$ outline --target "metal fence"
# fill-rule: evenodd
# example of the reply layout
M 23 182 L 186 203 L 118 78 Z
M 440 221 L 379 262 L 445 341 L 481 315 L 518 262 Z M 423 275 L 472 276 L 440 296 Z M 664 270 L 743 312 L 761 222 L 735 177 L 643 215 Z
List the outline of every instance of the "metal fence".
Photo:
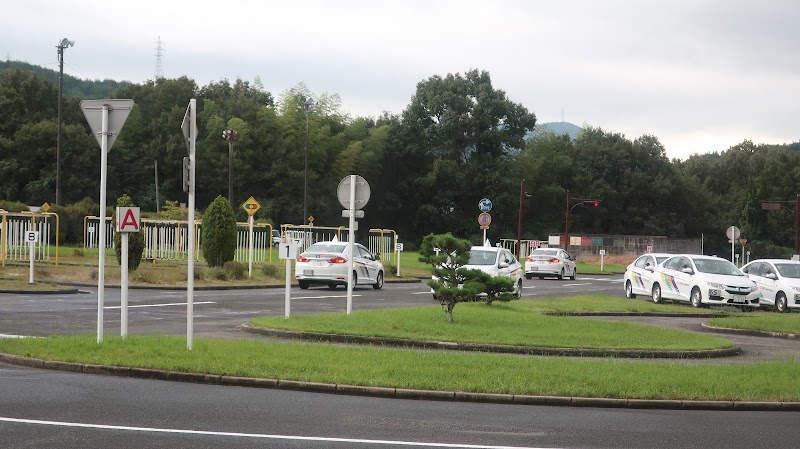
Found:
M 13 213 L 0 209 L 0 261 L 4 267 L 7 261 L 30 261 L 31 246 L 26 237 L 28 231 L 38 231 L 39 239 L 34 244 L 34 261 L 51 261 L 51 245 L 55 245 L 55 263 L 58 264 L 58 252 L 59 220 L 57 214 L 48 212 L 38 213 L 27 212 Z

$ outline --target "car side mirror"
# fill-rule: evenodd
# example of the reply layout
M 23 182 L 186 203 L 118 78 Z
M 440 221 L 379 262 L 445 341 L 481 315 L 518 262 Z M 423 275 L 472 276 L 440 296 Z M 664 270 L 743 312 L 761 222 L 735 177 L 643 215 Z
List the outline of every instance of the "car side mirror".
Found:
M 499 268 L 508 268 L 509 266 L 509 264 L 505 261 L 501 261 L 499 264 Z
M 647 266 L 646 264 L 645 270 L 649 271 L 650 272 L 654 272 L 654 268 L 653 266 L 648 264 Z
M 765 277 L 772 280 L 777 280 L 777 277 L 775 273 L 769 272 L 771 273 L 767 273 Z
M 685 267 L 681 269 L 681 272 L 688 274 L 694 274 L 694 271 L 689 267 Z

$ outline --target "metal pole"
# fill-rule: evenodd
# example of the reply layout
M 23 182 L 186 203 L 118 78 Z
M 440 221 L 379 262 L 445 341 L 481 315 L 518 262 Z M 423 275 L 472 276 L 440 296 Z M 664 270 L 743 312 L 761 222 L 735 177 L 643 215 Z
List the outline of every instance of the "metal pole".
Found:
M 353 275 L 354 261 L 353 259 L 354 247 L 355 209 L 355 184 L 357 179 L 357 175 L 350 175 L 349 212 L 349 240 L 347 250 L 348 262 L 347 305 L 347 315 L 350 315 L 352 311 L 352 297 L 353 283 L 355 280 Z
M 524 184 L 525 180 L 523 178 L 520 183 L 519 206 L 518 227 L 517 242 L 516 253 L 518 259 L 521 259 L 521 234 L 523 218 L 524 196 Z
M 188 234 L 188 257 L 187 290 L 187 349 L 191 351 L 193 347 L 193 299 L 194 277 L 195 241 L 195 191 L 196 169 L 196 156 L 195 158 L 197 129 L 196 122 L 196 99 L 191 99 L 189 105 L 190 109 L 190 138 L 189 149 L 190 173 L 189 177 L 190 183 L 188 197 L 188 222 L 187 226 Z
M 254 219 L 253 215 L 250 215 L 248 220 L 249 224 L 249 251 L 248 262 L 249 260 L 248 269 L 248 277 L 252 278 L 253 263 L 254 255 Z
M 569 248 L 569 235 L 570 213 L 570 200 L 569 189 L 566 192 L 566 215 L 565 236 L 565 240 L 564 248 L 567 252 Z
M 121 234 L 121 279 L 120 283 L 121 301 L 121 336 L 123 339 L 127 337 L 128 333 L 128 260 L 129 236 L 127 232 Z
M 155 182 L 156 212 L 160 212 L 159 186 L 158 177 L 158 169 L 157 158 L 154 162 Z
M 798 244 L 798 229 L 800 229 L 800 194 L 796 194 L 795 207 L 795 237 L 794 254 L 796 255 L 800 254 L 800 250 Z
M 304 206 L 302 222 L 304 224 L 308 222 L 309 213 L 308 210 L 308 180 L 309 154 L 309 116 L 311 103 L 309 99 L 305 103 L 306 127 L 306 135 L 304 161 L 304 200 L 303 202 Z
M 61 201 L 60 180 L 61 152 L 62 120 L 62 106 L 63 84 L 63 59 L 64 45 L 58 45 L 59 73 L 58 96 L 57 140 L 56 185 L 55 205 L 59 206 Z
M 228 198 L 231 204 L 233 204 L 233 141 L 228 139 L 229 153 L 229 170 L 228 193 Z
M 109 105 L 105 104 L 102 108 L 101 131 L 101 174 L 100 189 L 99 240 L 98 244 L 99 254 L 98 279 L 98 299 L 97 322 L 97 344 L 102 343 L 103 339 L 104 285 L 104 273 L 106 238 L 106 227 L 105 223 L 106 205 L 107 167 L 108 151 L 108 147 Z

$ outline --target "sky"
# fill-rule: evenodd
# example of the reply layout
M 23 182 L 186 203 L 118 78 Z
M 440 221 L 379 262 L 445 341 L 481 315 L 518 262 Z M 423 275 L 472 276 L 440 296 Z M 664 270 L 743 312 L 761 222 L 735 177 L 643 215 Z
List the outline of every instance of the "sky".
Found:
M 624 134 L 630 140 L 649 134 L 659 139 L 670 159 L 685 159 L 694 153 L 721 152 L 748 139 L 756 144 L 786 144 L 800 141 L 800 40 L 796 25 L 800 20 L 800 3 L 795 0 L 527 0 L 265 0 L 187 1 L 7 0 L 0 12 L 0 58 L 22 61 L 58 70 L 56 45 L 64 37 L 76 42 L 64 52 L 64 73 L 80 78 L 125 80 L 141 83 L 155 78 L 157 40 L 162 42 L 161 68 L 164 78 L 190 77 L 200 86 L 226 79 L 259 80 L 276 97 L 303 82 L 314 95 L 338 94 L 342 111 L 353 117 L 401 113 L 411 101 L 419 81 L 477 69 L 489 72 L 494 88 L 505 91 L 509 99 L 536 114 L 538 123 L 564 121 Z

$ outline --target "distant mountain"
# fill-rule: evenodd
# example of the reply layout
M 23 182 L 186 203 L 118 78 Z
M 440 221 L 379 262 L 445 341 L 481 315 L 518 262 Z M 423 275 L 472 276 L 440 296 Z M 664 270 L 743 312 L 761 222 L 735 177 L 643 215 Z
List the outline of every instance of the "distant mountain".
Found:
M 532 133 L 528 133 L 525 138 L 529 139 L 538 134 L 547 133 L 553 133 L 557 135 L 568 135 L 573 140 L 575 140 L 582 128 L 569 122 L 550 122 L 536 125 L 535 129 Z
M 131 83 L 127 81 L 117 81 L 108 79 L 102 80 L 83 80 L 64 73 L 63 80 L 64 95 L 67 97 L 76 97 L 86 99 L 107 98 L 111 98 L 111 94 L 116 90 Z M 26 72 L 32 72 L 38 77 L 50 81 L 57 86 L 58 82 L 58 70 L 54 70 L 30 64 L 26 62 L 6 60 L 8 61 L 0 61 L 0 72 L 13 69 L 19 69 Z

